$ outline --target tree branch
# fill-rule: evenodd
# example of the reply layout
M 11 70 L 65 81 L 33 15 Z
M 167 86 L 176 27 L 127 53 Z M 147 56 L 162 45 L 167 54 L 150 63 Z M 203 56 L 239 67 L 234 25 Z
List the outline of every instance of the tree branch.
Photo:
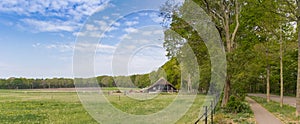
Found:
M 210 11 L 209 2 L 208 4 L 207 0 L 203 0 L 204 4 L 205 3 L 207 11 L 208 13 Z
M 235 17 L 236 23 L 236 25 L 231 37 L 231 42 L 232 44 L 231 44 L 233 48 L 233 45 L 235 38 L 237 32 L 239 27 L 239 7 L 238 0 L 235 0 L 235 15 L 236 19 Z
M 219 18 L 222 22 L 223 25 L 225 25 L 225 22 L 224 17 L 223 17 L 219 14 L 213 10 L 211 9 L 210 11 L 213 15 L 215 18 Z

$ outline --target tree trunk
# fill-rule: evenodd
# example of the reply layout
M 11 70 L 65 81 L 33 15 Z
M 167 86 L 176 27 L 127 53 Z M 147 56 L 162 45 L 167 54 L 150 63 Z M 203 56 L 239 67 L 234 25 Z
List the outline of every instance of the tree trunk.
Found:
M 267 66 L 266 69 L 267 73 L 266 78 L 267 82 L 266 80 L 267 84 L 267 88 L 266 90 L 267 98 L 267 102 L 270 102 L 270 72 L 269 57 L 269 51 L 267 47 L 266 52 L 266 62 Z M 268 45 L 267 46 L 268 48 Z
M 298 0 L 297 1 L 297 7 L 298 5 L 297 13 L 298 17 L 297 15 L 297 21 L 298 37 L 298 71 L 297 82 L 297 86 L 296 101 L 296 116 L 299 116 L 300 112 L 300 30 L 299 32 L 300 26 L 300 16 L 299 18 L 300 12 L 300 1 Z
M 187 83 L 188 87 L 187 85 L 188 91 L 188 93 L 190 93 L 192 89 L 191 80 L 191 76 L 192 75 L 188 74 L 188 82 Z
M 230 33 L 229 20 L 229 16 L 227 12 L 225 11 L 228 11 L 224 9 L 224 16 L 225 22 L 224 27 L 225 33 L 225 37 L 227 49 L 227 53 L 231 53 L 232 49 L 231 48 L 232 41 L 230 39 Z M 224 94 L 222 102 L 221 107 L 225 107 L 229 100 L 230 90 L 231 87 L 229 86 L 231 85 L 230 78 L 230 73 L 229 75 L 227 70 L 227 72 L 226 81 L 224 90 Z M 227 63 L 231 62 L 230 57 L 231 56 L 227 56 Z
M 280 87 L 281 85 L 280 92 L 280 107 L 284 106 L 283 105 L 283 57 L 282 42 L 282 34 L 280 31 Z
M 296 115 L 299 116 L 300 112 L 300 31 L 299 31 L 298 32 L 298 71 L 297 82 L 297 86 L 296 101 Z M 300 24 L 299 18 L 298 20 L 298 25 L 297 23 L 298 30 L 299 30 Z M 299 2 L 298 5 L 299 7 Z
M 226 82 L 224 90 L 224 94 L 222 102 L 221 107 L 225 107 L 229 100 L 230 88 L 230 79 L 229 75 L 227 75 L 226 80 Z
M 219 2 L 220 7 L 220 11 L 216 11 L 212 9 L 210 8 L 212 8 L 207 0 L 204 0 L 204 2 L 206 6 L 207 12 L 209 12 L 212 17 L 221 21 L 222 23 L 222 28 L 225 32 L 226 51 L 227 53 L 231 53 L 233 51 L 234 47 L 234 43 L 235 39 L 239 26 L 239 13 L 240 13 L 238 0 L 234 0 L 234 7 L 235 8 L 231 8 L 229 5 L 225 5 L 227 4 L 226 1 L 223 1 Z M 224 107 L 227 103 L 229 99 L 230 93 L 231 84 L 230 77 L 230 72 L 229 70 L 226 77 L 226 81 L 224 90 L 224 94 L 221 106 Z M 235 26 L 233 32 L 230 31 L 231 20 L 230 14 L 230 12 L 234 9 L 235 13 Z M 227 58 L 227 63 L 229 63 L 232 61 L 229 59 L 231 58 Z M 230 68 L 228 65 L 227 68 Z M 230 54 L 226 54 L 229 55 L 230 56 Z

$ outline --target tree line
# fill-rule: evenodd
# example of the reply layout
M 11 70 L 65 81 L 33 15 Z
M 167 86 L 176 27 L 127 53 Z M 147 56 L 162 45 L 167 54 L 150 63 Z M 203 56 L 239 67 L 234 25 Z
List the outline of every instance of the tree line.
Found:
M 174 0 L 169 0 L 161 8 L 161 16 L 165 18 L 163 24 L 166 28 L 165 37 L 173 40 L 165 40 L 164 46 L 168 52 L 167 56 L 170 58 L 180 57 L 180 49 L 186 45 L 190 45 L 196 55 L 200 68 L 200 82 L 210 86 L 210 72 L 211 67 L 209 59 L 209 55 L 203 39 L 198 35 L 191 22 L 186 22 L 183 18 L 186 14 L 186 7 L 193 2 L 203 9 L 210 18 L 209 18 L 214 24 L 222 40 L 226 52 L 227 64 L 227 72 L 221 107 L 226 107 L 230 96 L 241 97 L 250 92 L 255 93 L 266 93 L 269 100 L 269 94 L 288 95 L 298 96 L 297 106 L 300 106 L 300 34 L 299 30 L 300 12 L 300 0 L 271 0 L 267 1 L 261 0 L 216 0 L 212 1 L 204 0 L 187 0 L 183 3 L 178 3 Z M 172 35 L 171 30 L 180 35 L 180 37 Z M 298 113 L 300 113 L 300 107 L 297 107 Z
M 12 78 L 4 79 L 0 79 L 0 89 L 34 89 L 51 88 L 70 88 L 74 87 L 74 84 L 72 79 L 61 78 L 43 79 L 32 79 L 22 78 L 18 78 L 10 77 Z
M 94 86 L 95 82 L 98 86 L 105 87 L 131 87 L 144 88 L 151 85 L 151 84 L 156 82 L 159 78 L 163 77 L 167 77 L 159 73 L 163 72 L 159 70 L 146 74 L 136 74 L 128 76 L 108 76 L 104 75 L 91 78 L 77 78 L 73 79 L 67 78 L 48 78 L 44 79 L 22 78 L 17 78 L 13 77 L 6 79 L 0 79 L 0 89 L 35 89 L 56 88 L 74 88 L 76 83 L 80 84 L 77 86 L 80 86 L 81 83 L 83 86 Z M 169 77 L 170 81 L 178 88 L 181 86 L 178 83 L 179 80 L 175 78 L 176 79 L 170 79 L 174 77 Z

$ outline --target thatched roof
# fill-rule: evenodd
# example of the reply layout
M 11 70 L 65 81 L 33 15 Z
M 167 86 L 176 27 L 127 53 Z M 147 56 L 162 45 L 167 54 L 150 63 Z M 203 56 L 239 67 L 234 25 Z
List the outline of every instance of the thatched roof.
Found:
M 161 77 L 161 78 L 149 87 L 146 89 L 149 89 L 157 85 L 166 85 L 167 86 L 168 85 L 174 88 L 175 89 L 176 89 L 175 86 L 168 82 L 165 78 Z

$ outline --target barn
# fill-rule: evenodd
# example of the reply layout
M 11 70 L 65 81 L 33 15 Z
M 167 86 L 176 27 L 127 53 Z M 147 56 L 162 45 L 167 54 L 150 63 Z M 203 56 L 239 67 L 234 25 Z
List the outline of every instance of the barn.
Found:
M 161 78 L 156 82 L 152 85 L 146 88 L 145 92 L 149 93 L 153 93 L 166 92 L 177 92 L 177 89 L 170 83 L 165 79 L 163 77 Z

